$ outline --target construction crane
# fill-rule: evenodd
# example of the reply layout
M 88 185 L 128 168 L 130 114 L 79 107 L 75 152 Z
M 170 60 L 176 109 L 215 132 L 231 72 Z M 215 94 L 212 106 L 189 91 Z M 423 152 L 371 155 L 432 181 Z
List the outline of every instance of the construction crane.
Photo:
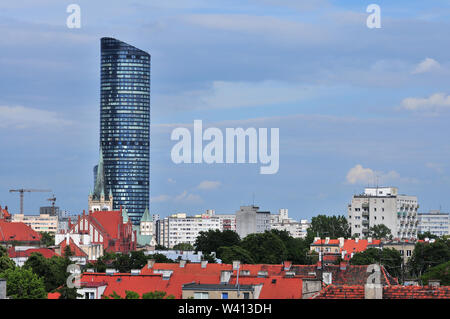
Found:
M 11 190 L 8 192 L 19 192 L 20 194 L 20 214 L 23 214 L 24 212 L 24 208 L 23 210 L 24 204 L 23 206 L 24 198 L 24 192 L 51 192 L 51 190 L 47 190 L 29 189 L 19 189 L 15 190 Z
M 53 216 L 57 215 L 55 213 L 55 206 L 56 198 L 54 194 L 53 194 L 51 198 L 47 199 L 47 200 L 51 202 L 52 206 L 52 216 Z

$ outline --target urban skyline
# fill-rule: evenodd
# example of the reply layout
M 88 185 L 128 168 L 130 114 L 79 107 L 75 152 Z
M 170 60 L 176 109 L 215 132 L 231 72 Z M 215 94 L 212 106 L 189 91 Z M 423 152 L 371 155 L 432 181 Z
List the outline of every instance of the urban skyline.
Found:
M 92 188 L 92 166 L 98 162 L 99 49 L 98 40 L 105 36 L 115 37 L 152 53 L 152 171 L 151 212 L 165 216 L 178 211 L 196 212 L 211 208 L 219 212 L 233 212 L 239 205 L 251 203 L 253 195 L 259 206 L 274 212 L 287 207 L 294 219 L 309 219 L 318 213 L 345 214 L 351 195 L 359 193 L 369 184 L 388 186 L 396 186 L 404 193 L 418 196 L 422 213 L 441 207 L 444 212 L 450 208 L 446 194 L 450 181 L 448 177 L 446 134 L 449 62 L 445 53 L 450 45 L 446 36 L 448 11 L 439 9 L 446 4 L 442 1 L 431 4 L 380 1 L 383 18 L 382 29 L 372 30 L 365 28 L 366 13 L 364 6 L 323 1 L 324 6 L 309 5 L 305 2 L 230 3 L 226 10 L 216 2 L 195 1 L 191 4 L 136 1 L 132 7 L 114 3 L 106 11 L 98 10 L 102 3 L 80 2 L 83 23 L 81 29 L 68 29 L 65 25 L 66 7 L 53 0 L 39 5 L 24 0 L 11 4 L 0 4 L 8 23 L 2 26 L 5 36 L 0 71 L 4 80 L 1 87 L 0 112 L 2 119 L 0 148 L 7 156 L 2 166 L 0 185 L 1 203 L 17 213 L 19 205 L 18 194 L 9 194 L 9 188 L 51 188 L 57 198 L 57 206 L 77 214 L 87 207 L 87 196 Z M 260 176 L 257 165 L 198 166 L 174 165 L 170 161 L 170 132 L 173 127 L 189 126 L 200 117 L 207 126 L 280 127 L 280 171 L 272 176 Z M 25 194 L 25 213 L 35 213 L 46 204 L 47 194 Z M 440 41 L 427 38 L 431 31 Z

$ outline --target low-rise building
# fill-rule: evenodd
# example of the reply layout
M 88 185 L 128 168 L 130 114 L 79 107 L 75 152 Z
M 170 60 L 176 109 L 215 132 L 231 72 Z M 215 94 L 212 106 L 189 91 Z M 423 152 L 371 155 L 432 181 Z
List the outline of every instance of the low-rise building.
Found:
M 58 216 L 54 216 L 47 214 L 33 215 L 17 214 L 12 215 L 12 223 L 23 223 L 29 226 L 34 230 L 40 232 L 47 232 L 51 233 L 56 234 L 58 227 Z

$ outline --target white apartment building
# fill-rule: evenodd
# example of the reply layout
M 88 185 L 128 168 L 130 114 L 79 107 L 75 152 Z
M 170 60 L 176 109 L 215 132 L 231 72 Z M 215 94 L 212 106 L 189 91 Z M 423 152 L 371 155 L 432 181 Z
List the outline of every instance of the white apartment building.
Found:
M 251 206 L 241 206 L 240 209 L 236 213 L 236 231 L 242 240 L 248 235 L 254 233 L 263 233 L 266 231 L 271 229 L 271 215 L 269 211 L 259 211 L 259 207 L 253 205 Z
M 375 225 L 383 224 L 389 228 L 393 237 L 402 239 L 417 238 L 418 223 L 417 212 L 419 206 L 418 201 L 416 196 L 400 195 L 397 187 L 367 187 L 363 194 L 353 196 L 352 202 L 348 206 L 348 221 L 351 228 L 351 232 L 352 236 L 363 237 L 368 237 L 369 228 Z
M 52 216 L 48 214 L 33 215 L 17 214 L 13 214 L 11 222 L 20 222 L 25 224 L 29 226 L 34 230 L 38 232 L 47 232 L 56 234 L 58 227 L 58 216 Z
M 300 222 L 288 217 L 288 209 L 280 209 L 278 214 L 271 214 L 271 229 L 274 229 L 282 231 L 284 230 L 288 232 L 292 237 L 297 238 L 306 238 L 307 230 L 310 225 L 307 220 L 300 220 Z
M 438 210 L 432 210 L 428 213 L 418 213 L 418 233 L 422 233 L 429 232 L 437 236 L 450 235 L 450 226 L 449 213 L 442 213 Z
M 205 214 L 192 216 L 188 216 L 184 213 L 179 213 L 157 221 L 158 244 L 162 245 L 169 248 L 172 248 L 176 245 L 182 243 L 187 243 L 194 245 L 197 237 L 201 231 L 216 230 L 220 230 L 220 219 L 214 216 L 215 215 Z

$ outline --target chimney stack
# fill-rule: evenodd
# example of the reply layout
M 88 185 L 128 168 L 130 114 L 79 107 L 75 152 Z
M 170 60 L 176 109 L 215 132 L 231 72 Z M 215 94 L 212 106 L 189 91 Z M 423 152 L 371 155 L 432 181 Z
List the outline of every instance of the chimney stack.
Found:
M 149 269 L 153 268 L 154 264 L 155 264 L 155 260 L 153 259 L 149 259 L 147 263 L 147 268 Z

